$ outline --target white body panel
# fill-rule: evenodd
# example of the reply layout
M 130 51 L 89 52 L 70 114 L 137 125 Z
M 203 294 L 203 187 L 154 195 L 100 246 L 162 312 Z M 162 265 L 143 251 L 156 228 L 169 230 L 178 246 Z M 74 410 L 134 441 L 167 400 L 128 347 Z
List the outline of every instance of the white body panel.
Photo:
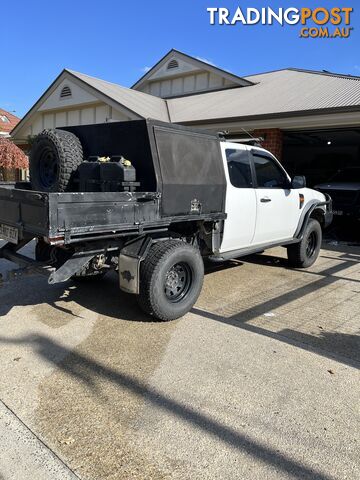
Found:
M 291 179 L 274 157 L 265 150 L 257 147 L 250 147 L 245 145 L 227 142 L 221 142 L 221 148 L 227 184 L 225 210 L 227 217 L 225 221 L 220 253 L 229 252 L 274 243 L 286 242 L 292 239 L 298 226 L 303 211 L 307 209 L 307 205 L 314 200 L 325 201 L 325 196 L 320 192 L 306 188 L 297 189 L 289 188 L 238 188 L 232 185 L 229 174 L 228 163 L 226 156 L 226 149 L 248 151 L 257 150 L 261 154 L 268 154 L 280 166 L 290 183 Z M 300 194 L 304 197 L 303 205 L 300 209 Z
M 227 218 L 224 225 L 224 233 L 220 251 L 223 252 L 234 250 L 251 245 L 255 231 L 256 219 L 256 191 L 252 188 L 237 188 L 232 185 L 230 181 L 225 153 L 225 149 L 229 147 L 234 148 L 239 148 L 239 144 L 232 144 L 228 142 L 221 143 L 222 154 L 225 161 L 224 165 L 227 184 L 225 210 L 227 214 Z
M 253 245 L 265 243 L 269 241 L 276 241 L 292 237 L 297 227 L 301 212 L 299 206 L 299 191 L 290 189 L 256 189 L 257 214 L 256 219 L 256 229 L 253 241 Z M 261 200 L 271 200 L 264 202 Z

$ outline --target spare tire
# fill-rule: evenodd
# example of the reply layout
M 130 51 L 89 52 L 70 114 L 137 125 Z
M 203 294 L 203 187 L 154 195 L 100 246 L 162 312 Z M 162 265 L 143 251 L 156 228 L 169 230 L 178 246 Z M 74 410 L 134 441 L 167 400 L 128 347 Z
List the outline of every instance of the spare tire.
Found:
M 29 161 L 30 178 L 32 189 L 40 191 L 51 192 L 65 192 L 74 190 L 74 177 L 79 165 L 83 160 L 83 152 L 81 144 L 78 138 L 73 134 L 64 130 L 52 129 L 47 129 L 40 133 L 35 139 L 32 146 Z

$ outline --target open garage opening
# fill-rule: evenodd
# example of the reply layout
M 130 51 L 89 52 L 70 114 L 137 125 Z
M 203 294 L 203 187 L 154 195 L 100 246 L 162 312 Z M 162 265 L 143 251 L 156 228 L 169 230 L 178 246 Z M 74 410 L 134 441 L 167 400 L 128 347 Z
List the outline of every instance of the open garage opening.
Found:
M 353 128 L 345 129 L 298 131 L 283 131 L 283 143 L 282 162 L 291 176 L 298 175 L 305 175 L 309 187 L 331 180 L 338 172 L 349 169 L 350 176 L 349 180 L 360 182 L 360 128 Z M 344 179 L 347 174 L 344 172 Z
M 331 239 L 337 241 L 360 242 L 360 230 L 359 226 L 360 214 L 360 128 L 353 127 L 346 129 L 318 130 L 308 131 L 289 131 L 283 132 L 283 139 L 282 162 L 291 176 L 302 174 L 306 176 L 308 186 L 313 187 L 331 196 L 333 203 L 334 220 L 331 228 L 326 235 Z

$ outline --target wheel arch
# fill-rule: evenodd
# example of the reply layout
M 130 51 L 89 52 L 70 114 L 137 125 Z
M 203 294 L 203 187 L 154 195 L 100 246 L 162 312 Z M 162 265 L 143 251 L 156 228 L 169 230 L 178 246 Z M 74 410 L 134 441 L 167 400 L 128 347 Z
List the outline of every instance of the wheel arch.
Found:
M 312 201 L 302 213 L 299 220 L 297 228 L 294 235 L 295 239 L 301 240 L 305 230 L 310 218 L 317 220 L 320 224 L 322 228 L 325 226 L 325 212 L 321 206 L 323 202 L 319 202 L 315 200 Z
M 315 208 L 311 211 L 309 219 L 310 218 L 312 218 L 318 221 L 322 229 L 324 229 L 325 225 L 325 214 L 324 210 L 320 207 L 315 206 Z

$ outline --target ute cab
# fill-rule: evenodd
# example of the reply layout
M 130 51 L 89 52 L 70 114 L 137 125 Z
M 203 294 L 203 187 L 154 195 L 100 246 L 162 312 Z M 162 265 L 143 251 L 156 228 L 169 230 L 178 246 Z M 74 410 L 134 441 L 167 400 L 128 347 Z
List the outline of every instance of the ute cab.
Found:
M 307 188 L 305 178 L 300 176 L 291 179 L 277 159 L 269 152 L 262 148 L 229 142 L 221 142 L 221 148 L 227 182 L 225 210 L 227 215 L 224 225 L 223 237 L 219 250 L 220 257 L 225 257 L 251 250 L 262 250 L 274 244 L 285 245 L 294 241 L 299 233 L 307 214 L 311 215 L 316 218 L 322 228 L 326 228 L 332 221 L 331 209 L 326 207 L 329 202 L 329 197 L 317 191 Z

